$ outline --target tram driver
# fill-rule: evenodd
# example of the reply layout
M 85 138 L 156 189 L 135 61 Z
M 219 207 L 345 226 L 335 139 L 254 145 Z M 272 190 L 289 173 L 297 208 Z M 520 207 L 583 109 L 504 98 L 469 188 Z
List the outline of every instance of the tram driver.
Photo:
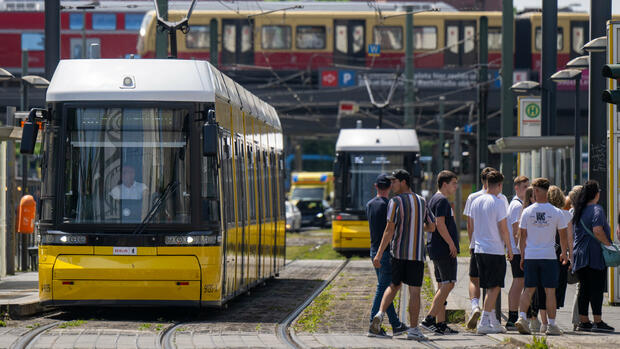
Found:
M 116 200 L 122 200 L 121 205 L 121 213 L 122 219 L 141 219 L 145 207 L 141 204 L 147 202 L 146 198 L 148 197 L 148 188 L 145 184 L 135 180 L 136 174 L 136 168 L 131 164 L 123 164 L 121 172 L 121 182 L 110 191 L 110 196 Z

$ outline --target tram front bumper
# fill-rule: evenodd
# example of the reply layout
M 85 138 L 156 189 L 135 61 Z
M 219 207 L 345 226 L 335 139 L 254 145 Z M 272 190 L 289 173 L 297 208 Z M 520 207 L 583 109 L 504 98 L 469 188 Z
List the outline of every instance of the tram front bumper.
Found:
M 332 245 L 333 249 L 337 251 L 364 251 L 370 249 L 370 235 L 368 221 L 364 220 L 332 220 L 332 232 L 333 230 Z
M 52 305 L 123 305 L 128 303 L 138 305 L 178 305 L 199 306 L 200 302 L 201 282 L 201 269 L 197 258 L 193 256 L 117 256 L 95 255 L 59 255 L 54 264 L 52 275 Z

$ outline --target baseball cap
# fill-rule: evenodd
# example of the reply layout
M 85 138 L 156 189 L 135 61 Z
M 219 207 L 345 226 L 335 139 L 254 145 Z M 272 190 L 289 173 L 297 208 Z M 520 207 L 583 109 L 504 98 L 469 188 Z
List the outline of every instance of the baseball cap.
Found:
M 391 185 L 391 181 L 394 177 L 386 173 L 381 173 L 376 179 L 375 184 L 380 187 L 388 187 Z
M 394 171 L 393 171 L 391 175 L 394 178 L 399 180 L 400 181 L 406 180 L 408 183 L 410 180 L 410 173 L 403 169 L 399 169 Z

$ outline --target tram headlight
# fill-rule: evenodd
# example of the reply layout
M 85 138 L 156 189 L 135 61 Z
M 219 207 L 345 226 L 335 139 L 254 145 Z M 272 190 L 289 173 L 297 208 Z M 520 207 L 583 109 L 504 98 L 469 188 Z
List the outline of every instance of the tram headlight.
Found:
M 79 245 L 85 245 L 87 240 L 85 235 L 80 235 L 72 234 L 60 231 L 48 231 L 48 234 L 41 234 L 41 244 L 56 244 Z
M 192 232 L 186 235 L 170 235 L 165 237 L 165 245 L 190 246 L 218 245 L 221 241 L 221 236 L 218 235 L 211 231 L 203 231 L 199 232 Z

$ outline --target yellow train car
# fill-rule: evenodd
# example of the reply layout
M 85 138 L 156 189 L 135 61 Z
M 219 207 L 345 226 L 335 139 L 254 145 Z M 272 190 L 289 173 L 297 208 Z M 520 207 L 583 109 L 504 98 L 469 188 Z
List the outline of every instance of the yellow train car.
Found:
M 61 60 L 47 92 L 48 109 L 39 111 L 36 118 L 45 121 L 42 195 L 39 216 L 39 293 L 42 304 L 60 306 L 106 305 L 218 306 L 266 279 L 277 275 L 285 261 L 285 227 L 282 129 L 275 109 L 249 92 L 206 62 L 185 60 Z M 24 131 L 23 145 L 33 133 Z
M 365 209 L 366 203 L 377 194 L 373 184 L 380 173 L 389 173 L 397 169 L 404 169 L 410 172 L 414 178 L 419 177 L 420 167 L 418 158 L 420 149 L 416 131 L 408 129 L 341 129 L 336 145 L 336 160 L 334 168 L 335 188 L 334 217 L 332 223 L 332 248 L 338 252 L 347 253 L 354 251 L 368 251 L 370 247 L 370 233 Z

